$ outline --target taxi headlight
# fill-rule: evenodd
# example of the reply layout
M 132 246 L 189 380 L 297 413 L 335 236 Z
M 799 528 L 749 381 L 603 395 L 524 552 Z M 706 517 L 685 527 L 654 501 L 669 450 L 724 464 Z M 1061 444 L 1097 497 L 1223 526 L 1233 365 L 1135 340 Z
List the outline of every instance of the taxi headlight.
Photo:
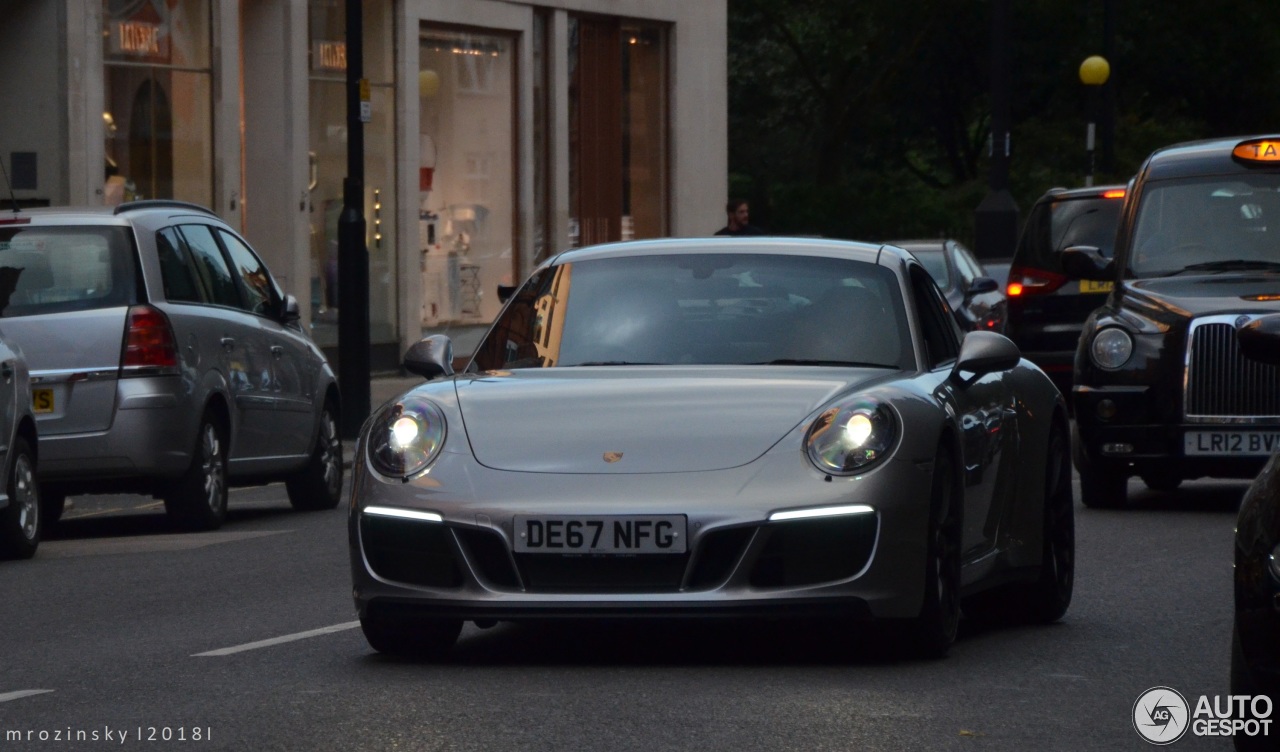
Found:
M 1132 356 L 1134 343 L 1132 337 L 1124 330 L 1117 327 L 1111 327 L 1102 330 L 1093 339 L 1090 350 L 1092 359 L 1096 365 L 1103 369 L 1112 370 L 1122 367 Z
M 822 413 L 809 428 L 806 437 L 806 448 L 809 459 L 820 471 L 834 475 L 850 475 L 865 471 L 887 455 L 895 442 L 898 431 L 897 422 L 891 410 L 885 405 L 873 399 L 862 399 L 833 407 Z
M 381 474 L 405 480 L 427 468 L 440 452 L 446 437 L 446 422 L 443 412 L 433 403 L 425 399 L 408 396 L 384 408 L 371 423 L 366 443 L 369 458 L 373 467 Z

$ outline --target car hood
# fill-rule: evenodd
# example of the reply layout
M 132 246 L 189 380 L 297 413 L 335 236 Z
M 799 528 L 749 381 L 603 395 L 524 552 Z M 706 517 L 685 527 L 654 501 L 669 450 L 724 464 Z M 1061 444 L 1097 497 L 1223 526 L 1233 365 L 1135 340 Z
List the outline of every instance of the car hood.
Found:
M 1251 273 L 1169 277 L 1129 280 L 1125 282 L 1128 305 L 1164 320 L 1187 318 L 1218 313 L 1245 312 L 1262 313 L 1280 311 L 1280 301 L 1275 298 L 1277 288 L 1280 284 L 1280 275 L 1273 273 Z
M 854 369 L 771 367 L 718 367 L 682 368 L 620 366 L 570 369 L 528 369 L 457 380 L 456 388 L 466 432 L 475 460 L 488 467 L 508 471 L 574 473 L 652 473 L 706 471 L 740 466 L 758 458 L 809 415 L 841 392 L 882 379 L 892 372 L 881 369 Z

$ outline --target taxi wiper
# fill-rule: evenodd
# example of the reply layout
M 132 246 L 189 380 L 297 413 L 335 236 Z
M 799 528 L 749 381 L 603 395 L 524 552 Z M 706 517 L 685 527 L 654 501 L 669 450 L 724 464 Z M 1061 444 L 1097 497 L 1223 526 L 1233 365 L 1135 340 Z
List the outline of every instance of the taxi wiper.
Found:
M 761 362 L 752 363 L 748 365 L 805 365 L 847 367 L 894 368 L 897 366 L 878 363 L 856 361 L 817 359 L 796 359 L 784 358 Z
M 1280 263 L 1270 261 L 1242 259 L 1233 259 L 1191 264 L 1172 274 L 1179 274 L 1183 272 L 1208 271 L 1208 272 L 1221 271 L 1273 270 L 1280 270 Z

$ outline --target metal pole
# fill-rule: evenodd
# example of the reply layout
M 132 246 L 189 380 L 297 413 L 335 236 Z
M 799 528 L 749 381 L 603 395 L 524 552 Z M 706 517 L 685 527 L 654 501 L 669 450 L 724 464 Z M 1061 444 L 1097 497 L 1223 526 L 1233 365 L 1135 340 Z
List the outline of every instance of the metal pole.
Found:
M 343 184 L 343 208 L 338 220 L 339 274 L 338 378 L 342 397 L 342 430 L 344 438 L 355 438 L 370 409 L 369 262 L 365 239 L 366 224 L 363 212 L 364 138 L 361 114 L 362 46 L 362 0 L 346 0 L 347 114 L 347 143 L 348 173 Z
M 989 140 L 989 190 L 975 212 L 975 253 L 981 259 L 1006 259 L 1012 257 L 1017 243 L 1018 223 L 1018 207 L 1009 190 L 1009 170 L 1011 154 L 1010 75 L 1010 18 L 1011 0 L 993 0 L 991 28 L 991 132 Z

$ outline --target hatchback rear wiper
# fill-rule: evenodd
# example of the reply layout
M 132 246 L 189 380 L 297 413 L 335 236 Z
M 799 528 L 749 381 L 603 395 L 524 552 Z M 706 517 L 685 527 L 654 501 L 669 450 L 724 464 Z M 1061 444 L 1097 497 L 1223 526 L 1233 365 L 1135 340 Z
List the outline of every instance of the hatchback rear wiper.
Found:
M 1270 270 L 1280 270 L 1280 263 L 1253 259 L 1233 259 L 1191 264 L 1172 274 L 1179 274 L 1183 272 L 1208 271 L 1208 272 L 1225 271 Z
M 891 368 L 896 368 L 896 366 L 887 364 L 856 361 L 817 359 L 792 359 L 784 358 L 769 361 L 753 363 L 748 365 L 812 365 L 819 366 L 852 367 Z

